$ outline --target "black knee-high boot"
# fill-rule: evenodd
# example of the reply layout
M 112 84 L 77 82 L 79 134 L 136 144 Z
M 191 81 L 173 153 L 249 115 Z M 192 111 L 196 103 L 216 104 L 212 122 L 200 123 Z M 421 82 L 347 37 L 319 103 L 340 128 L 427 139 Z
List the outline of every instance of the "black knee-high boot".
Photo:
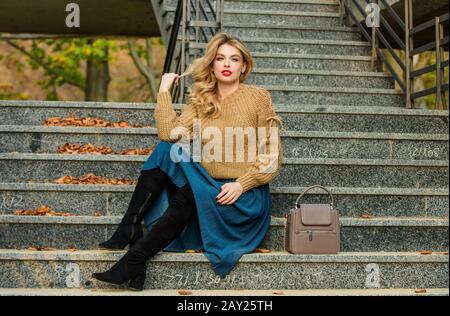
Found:
M 115 249 L 119 250 L 124 249 L 129 243 L 131 247 L 137 240 L 143 236 L 142 224 L 141 223 L 145 215 L 145 211 L 159 195 L 166 184 L 171 182 L 170 177 L 157 167 L 149 170 L 142 170 L 138 180 L 127 210 L 113 236 L 108 240 L 99 244 L 99 247 L 105 249 Z
M 188 184 L 177 190 L 175 195 L 169 202 L 169 206 L 166 211 L 146 236 L 138 240 L 134 246 L 110 269 L 103 273 L 95 273 L 91 276 L 99 280 L 119 285 L 129 280 L 129 288 L 133 290 L 143 290 L 146 273 L 146 261 L 170 244 L 183 230 L 186 226 L 191 218 L 196 212 L 196 205 L 191 188 Z

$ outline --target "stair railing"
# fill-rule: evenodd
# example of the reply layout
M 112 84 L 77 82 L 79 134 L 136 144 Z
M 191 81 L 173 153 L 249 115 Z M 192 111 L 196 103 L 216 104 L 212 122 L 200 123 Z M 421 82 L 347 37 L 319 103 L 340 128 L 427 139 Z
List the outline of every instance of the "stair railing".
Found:
M 178 0 L 175 12 L 174 20 L 172 24 L 171 32 L 164 66 L 163 73 L 171 72 L 175 72 L 179 74 L 186 70 L 187 65 L 194 59 L 202 55 L 206 46 L 209 41 L 217 32 L 221 32 L 223 29 L 224 0 L 215 0 L 215 9 L 210 0 Z M 185 95 L 186 77 L 181 77 L 178 86 L 174 86 L 172 93 L 172 97 L 175 102 L 180 103 L 185 102 Z
M 413 9 L 412 0 L 404 0 L 404 18 L 403 20 L 385 0 L 365 1 L 369 5 L 374 4 L 378 6 L 381 2 L 387 12 L 400 27 L 403 32 L 402 36 L 398 35 L 380 12 L 378 16 L 380 23 L 372 23 L 368 28 L 371 32 L 365 28 L 362 21 L 358 20 L 357 15 L 360 14 L 367 19 L 367 11 L 358 0 L 340 0 L 340 19 L 343 25 L 353 21 L 358 27 L 367 41 L 371 42 L 372 50 L 371 66 L 373 71 L 381 71 L 381 65 L 384 64 L 405 95 L 405 108 L 414 108 L 415 100 L 435 93 L 435 109 L 448 110 L 445 92 L 449 90 L 449 84 L 444 75 L 445 68 L 449 66 L 449 60 L 444 60 L 444 46 L 449 44 L 448 35 L 444 37 L 444 22 L 448 21 L 449 17 L 447 13 L 413 27 Z M 413 63 L 413 57 L 428 50 L 434 50 L 436 55 L 436 64 L 415 70 Z M 419 76 L 436 71 L 436 81 L 434 87 L 414 92 L 414 79 Z M 433 28 L 434 39 L 418 47 L 414 47 L 413 36 L 429 28 Z M 380 41 L 391 55 L 403 73 L 402 79 L 395 71 L 394 66 L 384 55 L 380 47 Z M 388 41 L 387 36 L 391 37 L 403 53 L 403 58 L 396 53 Z M 380 24 L 384 26 L 384 33 L 379 29 Z

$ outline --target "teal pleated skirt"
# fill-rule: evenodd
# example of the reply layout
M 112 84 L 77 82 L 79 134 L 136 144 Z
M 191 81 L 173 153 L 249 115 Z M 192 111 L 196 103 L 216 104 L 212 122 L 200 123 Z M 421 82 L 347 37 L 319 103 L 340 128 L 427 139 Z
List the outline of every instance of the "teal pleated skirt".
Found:
M 200 164 L 192 159 L 192 143 L 189 150 L 177 143 L 163 141 L 158 143 L 140 170 L 159 168 L 167 174 L 175 185 L 179 188 L 189 183 L 193 192 L 197 209 L 197 215 L 193 217 L 182 233 L 164 250 L 168 251 L 183 252 L 187 250 L 201 250 L 210 262 L 213 270 L 222 278 L 230 272 L 244 254 L 253 252 L 262 242 L 269 228 L 271 219 L 270 208 L 271 201 L 269 184 L 264 185 L 253 188 L 242 194 L 236 202 L 230 205 L 221 205 L 216 202 L 216 197 L 221 190 L 222 185 L 228 182 L 233 182 L 237 179 L 213 179 Z M 150 229 L 164 213 L 168 206 L 173 191 L 167 184 L 158 198 L 149 208 L 144 219 L 145 226 Z

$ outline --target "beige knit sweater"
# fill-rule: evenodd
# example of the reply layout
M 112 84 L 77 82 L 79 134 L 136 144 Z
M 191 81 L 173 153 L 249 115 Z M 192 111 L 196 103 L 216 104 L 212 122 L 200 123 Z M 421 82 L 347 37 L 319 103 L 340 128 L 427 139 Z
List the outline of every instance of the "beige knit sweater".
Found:
M 215 127 L 219 129 L 222 137 L 222 159 L 218 161 L 206 161 L 201 157 L 200 163 L 212 178 L 217 179 L 233 178 L 243 186 L 243 193 L 255 187 L 271 182 L 279 174 L 282 163 L 281 126 L 281 119 L 274 111 L 270 94 L 266 89 L 252 85 L 240 83 L 238 89 L 221 101 L 222 114 L 216 119 L 199 114 L 194 106 L 188 102 L 182 109 L 179 116 L 174 110 L 170 92 L 166 91 L 157 93 L 157 104 L 154 114 L 159 138 L 164 141 L 174 142 L 180 140 L 182 135 L 177 133 L 177 137 L 170 136 L 172 129 L 184 126 L 191 134 L 183 136 L 192 141 L 194 137 L 194 119 L 198 119 L 195 129 L 199 127 L 198 122 L 200 122 L 201 147 L 204 151 L 204 146 L 216 136 L 205 137 L 203 133 L 204 129 L 210 127 Z M 234 146 L 232 162 L 225 159 L 225 127 L 250 127 L 255 131 L 255 135 L 258 135 L 257 127 L 266 127 L 266 133 L 264 139 L 257 137 L 253 161 L 248 155 L 249 142 L 247 137 L 244 137 L 244 146 Z M 270 127 L 278 127 L 277 146 L 277 152 L 270 152 Z M 244 161 L 237 161 L 236 156 L 239 147 L 244 149 Z M 265 142 L 266 149 L 265 153 L 258 148 Z M 208 152 L 214 154 L 211 147 Z M 264 170 L 258 167 L 269 167 Z M 232 140 L 236 145 L 236 137 Z M 276 142 L 271 145 L 276 146 Z

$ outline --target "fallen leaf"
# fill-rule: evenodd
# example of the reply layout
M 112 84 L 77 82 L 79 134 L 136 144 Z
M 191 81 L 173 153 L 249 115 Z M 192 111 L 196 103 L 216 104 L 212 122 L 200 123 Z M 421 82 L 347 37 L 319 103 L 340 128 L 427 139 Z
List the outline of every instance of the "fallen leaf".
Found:
M 102 154 L 104 155 L 113 153 L 113 151 L 110 147 L 102 146 L 96 146 L 89 143 L 84 145 L 83 145 L 67 143 L 57 148 L 57 153 L 68 154 Z
M 420 254 L 423 255 L 430 255 L 434 252 L 430 251 L 426 250 L 427 251 L 421 251 Z
M 415 289 L 415 293 L 425 293 L 428 291 L 424 288 L 417 288 L 419 289 Z
M 126 155 L 150 155 L 153 151 L 156 145 L 154 145 L 147 149 L 140 149 L 142 148 L 136 149 L 130 149 L 118 151 L 117 151 L 113 154 Z
M 57 117 L 53 117 L 45 119 L 42 124 L 46 126 L 73 126 L 96 127 L 104 127 L 127 128 L 140 128 L 143 126 L 136 124 L 130 124 L 126 121 L 122 120 L 118 122 L 113 122 L 93 117 L 76 117 L 74 112 L 70 112 L 66 118 Z
M 442 255 L 449 255 L 449 252 L 447 251 L 445 252 L 434 252 L 435 254 Z
M 27 250 L 34 251 L 54 251 L 57 249 L 55 248 L 49 247 L 35 246 L 31 246 L 27 248 Z
M 120 185 L 133 185 L 137 184 L 137 180 L 131 180 L 122 178 L 118 178 L 108 179 L 103 177 L 97 176 L 93 173 L 88 173 L 80 178 L 73 177 L 66 175 L 54 181 L 55 183 L 60 184 L 99 184 Z
M 271 250 L 267 249 L 256 249 L 252 252 L 257 253 L 271 253 Z
M 95 211 L 94 216 L 98 217 L 102 216 L 102 213 L 100 212 L 96 212 Z
M 74 246 L 70 246 L 66 249 L 69 251 L 73 252 L 77 251 L 77 248 Z
M 192 295 L 192 291 L 186 290 L 178 290 L 178 294 L 183 295 Z
M 373 217 L 373 216 L 366 214 L 362 214 L 360 217 L 360 218 L 365 219 L 369 219 Z
M 76 216 L 78 215 L 74 214 L 58 212 L 51 211 L 49 207 L 45 205 L 38 207 L 35 211 L 31 210 L 18 210 L 14 211 L 15 215 L 24 216 Z
M 284 292 L 280 290 L 277 290 L 273 292 L 273 294 L 278 295 L 284 295 L 285 293 Z
M 194 250 L 188 249 L 190 250 L 185 250 L 185 253 L 200 253 L 203 251 L 199 250 Z

